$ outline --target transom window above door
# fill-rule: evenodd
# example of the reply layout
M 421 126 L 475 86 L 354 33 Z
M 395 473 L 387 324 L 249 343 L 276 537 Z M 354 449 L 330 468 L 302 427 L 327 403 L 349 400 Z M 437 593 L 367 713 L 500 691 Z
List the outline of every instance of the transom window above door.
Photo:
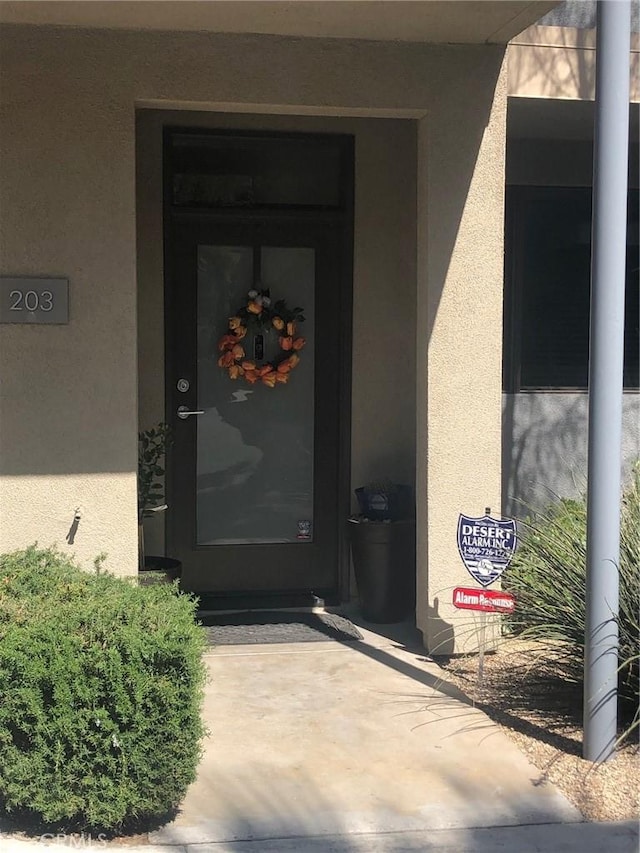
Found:
M 273 138 L 220 131 L 213 133 L 174 131 L 171 135 L 170 152 L 172 179 L 168 188 L 171 195 L 169 201 L 173 206 L 218 209 L 224 208 L 341 210 L 347 205 L 346 193 L 344 137 L 279 135 Z

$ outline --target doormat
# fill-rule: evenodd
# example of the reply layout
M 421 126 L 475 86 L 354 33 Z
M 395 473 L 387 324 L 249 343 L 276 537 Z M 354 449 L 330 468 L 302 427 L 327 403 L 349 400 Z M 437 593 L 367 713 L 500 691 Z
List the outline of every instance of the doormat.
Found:
M 200 618 L 206 632 L 208 643 L 215 646 L 220 645 L 269 644 L 330 641 L 350 642 L 363 639 L 357 627 L 346 618 L 334 614 L 324 613 L 252 611 L 243 613 L 221 614 L 209 614 Z

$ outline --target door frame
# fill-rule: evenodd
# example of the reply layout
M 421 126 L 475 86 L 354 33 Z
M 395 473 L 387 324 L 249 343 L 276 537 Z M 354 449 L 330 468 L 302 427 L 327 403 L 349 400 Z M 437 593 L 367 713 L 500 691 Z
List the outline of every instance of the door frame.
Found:
M 327 210 L 297 208 L 288 210 L 233 208 L 223 210 L 197 209 L 198 220 L 232 224 L 260 220 L 272 223 L 291 221 L 325 222 L 337 226 L 340 233 L 341 249 L 340 280 L 338 284 L 339 300 L 339 316 L 336 323 L 339 355 L 338 388 L 339 411 L 337 461 L 337 590 L 325 599 L 331 603 L 350 599 L 350 550 L 347 532 L 347 520 L 350 513 L 351 466 L 352 355 L 354 215 L 354 137 L 346 134 L 235 130 L 187 127 L 168 125 L 163 128 L 163 244 L 164 279 L 165 420 L 170 423 L 173 418 L 173 382 L 175 375 L 173 329 L 166 319 L 171 310 L 173 289 L 170 258 L 172 217 L 194 215 L 196 210 L 188 208 L 178 211 L 172 209 L 169 189 L 171 172 L 168 152 L 172 134 L 181 133 L 260 139 L 303 140 L 332 138 L 342 149 L 342 184 L 344 203 L 341 209 Z M 172 451 L 169 445 L 166 462 L 166 492 L 168 499 L 166 534 L 166 551 L 170 554 L 175 535 L 171 521 L 172 465 Z M 316 370 L 321 362 L 317 359 Z M 283 597 L 291 596 L 285 591 Z

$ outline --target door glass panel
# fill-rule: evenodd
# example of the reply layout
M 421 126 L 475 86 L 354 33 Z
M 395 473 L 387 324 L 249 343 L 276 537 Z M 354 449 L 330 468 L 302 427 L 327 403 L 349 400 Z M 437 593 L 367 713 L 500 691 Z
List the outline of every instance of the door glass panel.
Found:
M 303 307 L 305 320 L 298 329 L 307 342 L 287 384 L 277 384 L 272 388 L 259 382 L 251 386 L 242 377 L 232 381 L 226 370 L 218 366 L 218 341 L 227 330 L 228 319 L 245 303 L 256 278 L 253 246 L 198 246 L 198 408 L 205 411 L 197 420 L 197 545 L 285 543 L 305 543 L 313 540 L 314 356 L 315 251 L 310 248 L 261 247 L 258 289 L 270 289 L 273 300 L 285 299 L 289 308 Z M 269 361 L 280 351 L 277 331 L 263 330 L 263 361 Z M 251 332 L 241 341 L 249 359 L 255 354 L 255 335 Z

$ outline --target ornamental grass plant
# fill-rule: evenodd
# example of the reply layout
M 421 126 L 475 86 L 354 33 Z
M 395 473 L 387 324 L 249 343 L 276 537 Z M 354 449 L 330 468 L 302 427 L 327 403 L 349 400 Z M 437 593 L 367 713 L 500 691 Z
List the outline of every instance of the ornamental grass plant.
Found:
M 522 637 L 546 643 L 553 648 L 554 663 L 566 680 L 581 682 L 583 678 L 584 652 L 586 569 L 586 500 L 560 499 L 521 522 L 520 543 L 508 570 L 503 577 L 504 587 L 516 595 L 516 612 L 506 620 L 507 629 Z M 620 715 L 624 728 L 623 738 L 628 738 L 639 725 L 639 662 L 638 645 L 640 633 L 640 461 L 633 466 L 632 476 L 623 493 L 621 505 L 621 543 L 619 569 L 619 697 Z
M 141 587 L 98 571 L 94 574 L 83 571 L 60 552 L 33 548 L 0 556 L 0 810 L 6 815 L 17 812 L 42 822 L 70 828 L 119 831 L 129 825 L 161 818 L 177 807 L 196 774 L 204 731 L 201 715 L 205 671 L 203 662 L 204 634 L 195 622 L 195 601 L 169 585 Z

